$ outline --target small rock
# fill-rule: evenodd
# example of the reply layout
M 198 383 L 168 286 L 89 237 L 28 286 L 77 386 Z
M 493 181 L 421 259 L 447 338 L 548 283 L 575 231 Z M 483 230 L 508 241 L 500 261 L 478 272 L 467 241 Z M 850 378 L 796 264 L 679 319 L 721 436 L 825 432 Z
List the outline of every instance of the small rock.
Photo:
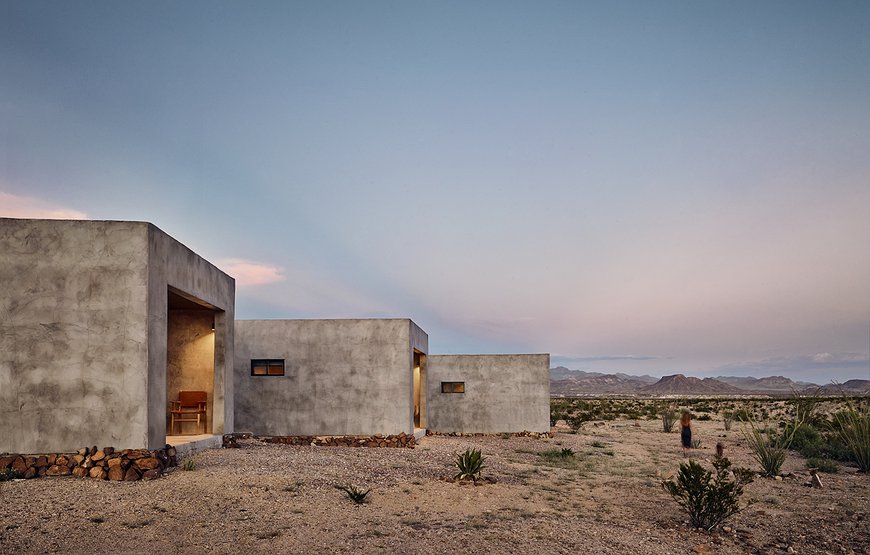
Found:
M 778 475 L 773 478 L 777 481 L 781 481 L 783 480 L 782 476 Z

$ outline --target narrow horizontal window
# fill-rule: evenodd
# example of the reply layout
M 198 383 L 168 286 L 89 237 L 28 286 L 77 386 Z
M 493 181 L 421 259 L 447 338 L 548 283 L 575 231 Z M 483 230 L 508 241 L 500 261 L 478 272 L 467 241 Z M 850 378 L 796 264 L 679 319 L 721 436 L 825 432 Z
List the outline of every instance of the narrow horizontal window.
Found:
M 465 393 L 465 382 L 441 382 L 441 389 L 442 393 Z
M 284 363 L 284 359 L 251 359 L 251 376 L 285 376 Z

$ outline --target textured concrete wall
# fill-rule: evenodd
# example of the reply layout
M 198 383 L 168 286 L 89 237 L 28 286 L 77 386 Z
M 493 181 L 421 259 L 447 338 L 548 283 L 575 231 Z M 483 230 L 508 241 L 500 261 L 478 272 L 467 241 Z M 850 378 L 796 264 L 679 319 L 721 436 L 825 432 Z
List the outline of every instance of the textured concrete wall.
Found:
M 168 339 L 167 356 L 167 395 L 166 406 L 178 399 L 179 390 L 205 391 L 208 393 L 207 420 L 207 430 L 211 430 L 213 418 L 214 354 L 214 333 L 211 328 L 213 315 L 211 311 L 191 310 L 169 310 L 167 335 Z M 184 433 L 193 433 L 196 428 L 196 423 L 182 423 L 176 430 L 167 429 L 169 434 L 178 433 L 179 428 Z
M 207 261 L 153 225 L 148 224 L 149 240 L 148 258 L 149 262 L 148 311 L 148 356 L 150 375 L 148 386 L 148 448 L 153 449 L 164 446 L 167 426 L 167 372 L 168 288 L 172 287 L 177 294 L 190 297 L 213 308 L 215 312 L 213 397 L 212 414 L 212 433 L 221 434 L 233 431 L 233 381 L 232 376 L 235 285 L 234 280 Z
M 412 339 L 412 321 L 405 319 L 376 319 L 370 320 L 242 320 L 236 322 L 235 337 L 235 424 L 236 430 L 266 435 L 358 435 L 410 433 L 413 428 L 412 375 L 413 345 L 426 348 L 425 334 L 417 328 Z M 285 376 L 251 376 L 250 359 L 285 359 Z
M 144 447 L 147 435 L 147 247 L 147 224 L 131 222 L 63 221 L 0 219 L 0 423 L 0 452 L 25 452 L 72 451 L 89 444 Z
M 526 355 L 431 355 L 427 356 L 428 428 L 438 432 L 489 433 L 530 431 L 539 432 L 549 431 L 549 355 L 543 354 Z M 465 382 L 465 393 L 441 393 L 441 382 L 448 381 Z
M 208 303 L 216 310 L 213 422 L 215 434 L 232 430 L 232 371 L 234 280 L 149 223 L 132 222 L 0 219 L 0 422 L 0 452 L 45 452 L 72 451 L 86 445 L 114 446 L 118 448 L 159 448 L 165 444 L 167 387 L 167 296 L 169 286 Z

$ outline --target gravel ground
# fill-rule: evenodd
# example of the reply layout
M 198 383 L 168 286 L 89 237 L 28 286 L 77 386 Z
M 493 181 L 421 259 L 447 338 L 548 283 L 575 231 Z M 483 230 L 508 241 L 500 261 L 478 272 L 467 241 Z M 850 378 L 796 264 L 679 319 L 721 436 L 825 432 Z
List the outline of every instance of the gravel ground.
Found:
M 240 449 L 210 450 L 197 454 L 195 471 L 176 470 L 153 482 L 101 482 L 67 477 L 0 483 L 0 553 L 41 553 L 72 550 L 91 553 L 164 551 L 192 553 L 281 552 L 443 553 L 448 552 L 638 554 L 701 553 L 802 553 L 869 553 L 868 512 L 870 505 L 870 477 L 845 467 L 837 474 L 823 475 L 824 489 L 807 488 L 809 476 L 799 455 L 790 456 L 783 470 L 794 474 L 781 481 L 759 478 L 747 487 L 745 498 L 756 502 L 725 524 L 727 528 L 710 534 L 689 529 L 683 514 L 658 483 L 675 472 L 683 459 L 677 434 L 663 434 L 657 421 L 588 423 L 579 434 L 559 433 L 552 439 L 485 437 L 426 437 L 415 450 L 284 446 L 244 440 Z M 735 465 L 755 467 L 738 431 L 725 432 L 719 422 L 695 422 L 696 435 L 705 447 L 693 453 L 700 460 L 709 459 L 716 441 L 722 442 Z M 451 483 L 452 454 L 468 447 L 481 448 L 488 459 L 484 474 L 497 482 L 478 486 Z M 372 489 L 368 503 L 356 506 L 334 485 L 349 484 Z M 549 466 L 539 452 L 570 447 L 578 456 L 562 466 Z

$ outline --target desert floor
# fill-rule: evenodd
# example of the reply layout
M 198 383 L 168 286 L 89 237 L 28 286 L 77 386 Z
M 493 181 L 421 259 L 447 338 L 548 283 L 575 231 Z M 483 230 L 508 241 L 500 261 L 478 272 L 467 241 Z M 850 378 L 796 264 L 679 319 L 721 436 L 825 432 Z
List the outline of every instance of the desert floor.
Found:
M 683 460 L 677 433 L 663 434 L 659 420 L 586 422 L 578 433 L 558 433 L 552 440 L 517 437 L 427 437 L 414 449 L 383 449 L 281 446 L 243 440 L 241 449 L 210 450 L 197 454 L 195 471 L 175 470 L 152 482 L 104 482 L 66 477 L 0 483 L 0 553 L 41 553 L 59 551 L 94 553 L 318 552 L 405 553 L 485 552 L 490 553 L 870 553 L 870 477 L 845 466 L 836 474 L 822 474 L 823 489 L 812 489 L 803 459 L 794 453 L 785 461 L 783 481 L 759 477 L 747 487 L 744 498 L 755 502 L 713 534 L 690 529 L 681 510 L 660 486 L 660 479 L 674 474 Z M 727 433 L 719 421 L 693 423 L 703 446 L 692 455 L 701 462 L 709 459 L 718 440 L 734 464 L 756 469 L 737 426 Z M 487 458 L 484 475 L 498 481 L 477 486 L 450 482 L 453 454 L 468 447 L 481 448 Z M 349 484 L 372 489 L 366 504 L 356 506 L 334 485 Z M 538 453 L 571 447 L 578 455 L 555 467 Z

